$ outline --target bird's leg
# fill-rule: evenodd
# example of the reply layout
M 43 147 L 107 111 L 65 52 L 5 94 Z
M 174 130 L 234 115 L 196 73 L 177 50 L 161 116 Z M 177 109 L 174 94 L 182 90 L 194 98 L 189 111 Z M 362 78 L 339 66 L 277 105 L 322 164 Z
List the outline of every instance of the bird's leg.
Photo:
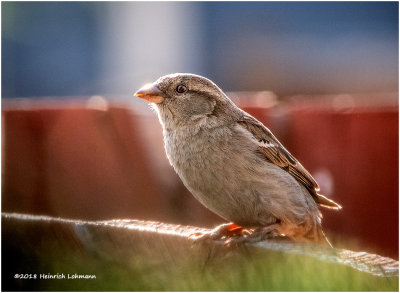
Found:
M 218 226 L 211 231 L 210 232 L 202 233 L 195 233 L 190 235 L 189 238 L 197 241 L 200 240 L 224 240 L 225 238 L 240 237 L 242 236 L 245 237 L 251 234 L 251 231 L 233 223 L 226 223 L 228 224 L 223 224 Z
M 223 224 L 213 229 L 212 231 L 204 233 L 195 233 L 190 235 L 189 238 L 198 241 L 206 241 L 208 240 L 223 241 L 225 246 L 230 246 L 236 244 L 253 242 L 257 242 L 269 239 L 284 240 L 288 240 L 287 236 L 281 234 L 280 230 L 281 224 L 279 223 L 274 223 L 267 226 L 251 228 L 245 228 L 240 226 L 233 223 L 229 223 L 227 224 Z
M 272 225 L 262 227 L 258 227 L 255 229 L 254 230 L 252 236 L 252 240 L 256 241 L 260 241 L 264 240 L 269 239 L 280 237 L 283 236 L 279 233 L 279 229 L 280 224 L 270 224 Z
M 257 227 L 252 229 L 247 237 L 230 237 L 226 240 L 224 244 L 228 246 L 232 244 L 237 244 L 247 242 L 247 243 L 252 242 L 257 242 L 269 239 L 277 239 L 282 238 L 283 234 L 279 233 L 279 229 L 278 229 L 280 225 L 279 223 L 275 223 L 267 226 L 261 227 Z

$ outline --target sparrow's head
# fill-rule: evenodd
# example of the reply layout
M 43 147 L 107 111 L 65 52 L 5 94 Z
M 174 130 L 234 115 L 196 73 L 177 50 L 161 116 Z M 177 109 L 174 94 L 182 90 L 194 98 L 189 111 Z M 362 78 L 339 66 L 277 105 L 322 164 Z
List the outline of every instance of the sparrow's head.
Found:
M 159 113 L 160 119 L 165 123 L 181 124 L 196 123 L 200 122 L 205 123 L 210 122 L 216 118 L 226 120 L 224 117 L 226 113 L 231 113 L 236 107 L 217 85 L 208 79 L 194 74 L 178 73 L 161 77 L 153 83 L 143 87 L 134 94 L 136 96 L 154 104 L 156 109 Z

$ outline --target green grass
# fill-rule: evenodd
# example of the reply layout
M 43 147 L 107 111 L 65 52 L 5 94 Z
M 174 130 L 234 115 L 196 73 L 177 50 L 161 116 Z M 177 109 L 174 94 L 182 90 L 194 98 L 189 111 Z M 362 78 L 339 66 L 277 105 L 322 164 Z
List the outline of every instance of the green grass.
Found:
M 71 251 L 65 253 L 65 251 L 56 258 L 46 261 L 41 265 L 42 269 L 51 273 L 61 273 L 96 274 L 96 280 L 29 280 L 33 282 L 41 282 L 35 286 L 38 290 L 71 291 L 218 291 L 398 291 L 398 278 L 385 278 L 372 276 L 342 265 L 322 262 L 308 257 L 288 254 L 281 252 L 245 253 L 229 252 L 227 256 L 222 258 L 213 258 L 209 260 L 194 258 L 187 258 L 183 254 L 178 262 L 167 263 L 141 257 L 134 257 L 122 261 L 113 259 L 106 260 L 103 256 L 86 255 L 82 257 Z

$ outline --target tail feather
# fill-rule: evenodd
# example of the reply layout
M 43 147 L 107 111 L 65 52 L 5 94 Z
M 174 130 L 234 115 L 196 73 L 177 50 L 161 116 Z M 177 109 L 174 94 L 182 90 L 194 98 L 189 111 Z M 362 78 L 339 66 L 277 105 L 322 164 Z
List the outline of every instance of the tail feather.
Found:
M 316 193 L 316 196 L 315 201 L 321 206 L 327 208 L 338 210 L 342 209 L 342 206 L 330 199 L 329 199 L 323 195 Z
M 326 245 L 333 248 L 332 244 L 330 242 L 322 229 L 321 227 L 318 231 L 320 242 L 321 240 L 322 244 Z

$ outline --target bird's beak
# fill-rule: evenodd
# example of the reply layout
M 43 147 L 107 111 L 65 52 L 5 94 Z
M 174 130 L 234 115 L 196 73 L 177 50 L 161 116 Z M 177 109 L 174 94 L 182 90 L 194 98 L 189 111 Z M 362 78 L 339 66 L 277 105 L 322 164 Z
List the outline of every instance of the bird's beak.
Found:
M 164 101 L 164 98 L 162 97 L 162 93 L 159 89 L 155 84 L 148 84 L 139 89 L 134 95 L 149 102 L 153 103 L 158 104 Z

